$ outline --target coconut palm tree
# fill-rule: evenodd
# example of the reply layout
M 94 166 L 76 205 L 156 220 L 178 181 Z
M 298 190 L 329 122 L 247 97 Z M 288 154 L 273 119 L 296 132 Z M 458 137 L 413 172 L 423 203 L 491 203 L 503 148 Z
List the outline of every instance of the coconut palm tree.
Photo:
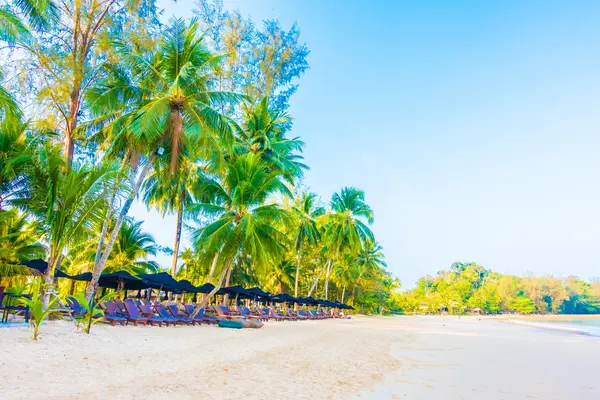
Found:
M 70 247 L 85 240 L 91 233 L 91 227 L 101 222 L 103 204 L 106 200 L 103 196 L 103 186 L 113 184 L 118 173 L 107 166 L 74 165 L 72 169 L 67 169 L 58 149 L 48 144 L 37 149 L 26 167 L 27 183 L 14 196 L 10 203 L 26 211 L 34 219 L 33 224 L 35 230 L 49 247 L 46 282 L 51 288 L 55 270 L 59 265 L 65 251 Z M 46 304 L 50 292 L 46 292 L 45 298 Z
M 235 152 L 239 154 L 249 152 L 259 154 L 268 167 L 274 171 L 281 174 L 286 181 L 292 185 L 303 176 L 308 167 L 300 161 L 304 158 L 300 154 L 305 144 L 298 138 L 288 138 L 284 135 L 290 124 L 291 119 L 284 110 L 278 109 L 270 105 L 268 97 L 264 97 L 256 105 L 245 105 L 244 110 L 244 118 L 243 129 L 238 131 L 239 137 Z
M 160 45 L 155 51 L 143 52 L 131 45 L 119 44 L 121 55 L 130 73 L 127 80 L 112 76 L 113 81 L 103 82 L 104 90 L 93 90 L 94 95 L 102 94 L 96 97 L 95 109 L 105 109 L 112 105 L 117 105 L 112 113 L 119 116 L 110 121 L 107 129 L 117 129 L 115 136 L 124 136 L 133 150 L 149 152 L 147 162 L 139 175 L 131 193 L 118 215 L 115 226 L 99 261 L 95 266 L 88 296 L 90 296 L 107 261 L 121 226 L 129 210 L 157 156 L 165 152 L 170 156 L 170 171 L 173 175 L 178 169 L 182 145 L 185 141 L 207 148 L 207 153 L 227 146 L 232 140 L 231 120 L 218 112 L 214 106 L 223 103 L 237 101 L 241 96 L 214 90 L 212 82 L 215 69 L 222 57 L 211 54 L 203 44 L 198 25 L 193 21 L 189 24 L 179 19 L 174 19 L 166 31 Z
M 325 224 L 325 230 L 323 236 L 323 241 L 327 247 L 327 251 L 334 260 L 339 260 L 341 256 L 348 254 L 357 254 L 361 249 L 364 242 L 368 240 L 374 241 L 374 236 L 367 224 L 372 224 L 374 220 L 373 210 L 365 203 L 363 191 L 352 187 L 343 187 L 340 193 L 334 193 L 330 203 L 331 213 L 326 215 Z M 331 267 L 331 257 L 327 267 L 324 290 L 326 300 L 328 297 L 328 286 Z
M 156 255 L 157 249 L 155 241 L 152 235 L 143 231 L 141 226 L 144 221 L 136 221 L 129 217 L 121 228 L 114 248 L 106 267 L 105 272 L 112 272 L 120 270 L 124 270 L 132 274 L 137 275 L 144 273 L 154 273 L 158 272 L 159 268 L 155 261 L 148 261 L 148 256 Z
M 46 248 L 38 241 L 39 237 L 28 222 L 25 214 L 19 212 L 15 209 L 0 211 L 0 276 L 9 276 L 13 273 L 23 270 L 15 265 L 22 261 L 45 258 L 46 252 Z
M 213 180 L 205 185 L 205 196 L 212 198 L 211 202 L 197 203 L 190 207 L 190 211 L 193 215 L 206 217 L 209 222 L 192 233 L 196 248 L 207 248 L 224 261 L 226 274 L 222 274 L 219 285 L 225 277 L 225 284 L 228 285 L 233 261 L 240 257 L 248 257 L 258 271 L 278 262 L 285 251 L 286 237 L 280 228 L 289 223 L 289 213 L 274 202 L 268 203 L 269 199 L 278 194 L 291 195 L 277 174 L 270 173 L 260 157 L 252 153 L 248 153 L 231 160 L 223 181 Z
M 40 30 L 45 28 L 57 19 L 57 8 L 53 1 L 49 0 L 11 0 L 12 6 L 3 5 L 0 9 L 0 40 L 6 41 L 10 44 L 27 41 L 31 34 L 31 29 Z
M 295 250 L 297 254 L 297 259 L 294 288 L 294 296 L 298 298 L 298 286 L 303 246 L 307 245 L 312 246 L 316 246 L 320 239 L 321 235 L 317 225 L 317 218 L 325 214 L 325 209 L 317 204 L 317 195 L 309 192 L 304 192 L 297 201 L 298 204 L 292 206 L 291 209 L 295 218 Z
M 175 276 L 177 272 L 177 264 L 179 253 L 183 223 L 186 217 L 186 211 L 200 193 L 207 176 L 200 162 L 196 161 L 202 159 L 197 147 L 187 145 L 184 149 L 184 154 L 180 159 L 180 166 L 174 174 L 170 174 L 168 166 L 159 162 L 155 168 L 149 175 L 144 184 L 144 201 L 148 207 L 155 207 L 163 216 L 167 213 L 175 213 L 177 217 L 171 269 L 171 275 Z
M 9 113 L 0 123 L 0 210 L 4 207 L 5 201 L 11 198 L 15 192 L 22 188 L 25 183 L 25 177 L 23 173 L 23 167 L 29 158 L 28 144 L 26 131 L 27 127 L 27 123 L 22 122 L 20 118 Z

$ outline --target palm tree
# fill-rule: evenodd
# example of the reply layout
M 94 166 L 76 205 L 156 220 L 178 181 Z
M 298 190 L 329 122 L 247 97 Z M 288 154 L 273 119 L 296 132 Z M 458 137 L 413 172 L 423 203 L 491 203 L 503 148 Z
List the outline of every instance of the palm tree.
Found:
M 354 286 L 352 290 L 353 294 L 363 278 L 367 277 L 374 280 L 381 280 L 388 272 L 384 270 L 387 266 L 383 252 L 383 248 L 378 243 L 368 240 L 363 243 L 363 247 L 355 257 L 353 262 L 348 264 L 347 270 L 343 272 L 345 280 L 343 279 L 344 285 L 342 295 L 342 303 L 344 300 L 347 286 L 353 282 Z
M 177 214 L 175 237 L 171 269 L 171 275 L 175 276 L 177 272 L 177 266 L 183 223 L 186 216 L 185 212 L 199 194 L 205 179 L 205 174 L 200 163 L 196 162 L 201 157 L 196 148 L 185 146 L 185 152 L 180 161 L 180 168 L 172 175 L 166 166 L 157 166 L 149 175 L 144 184 L 144 201 L 148 207 L 154 207 L 164 215 L 169 212 Z
M 327 251 L 336 261 L 344 254 L 355 254 L 359 252 L 364 242 L 368 240 L 374 241 L 374 235 L 364 221 L 371 225 L 374 221 L 373 210 L 365 203 L 363 191 L 352 187 L 344 187 L 339 194 L 334 192 L 330 203 L 331 213 L 327 215 L 323 240 L 327 247 Z M 325 283 L 325 298 L 328 299 L 328 286 L 331 267 L 331 262 L 329 262 L 327 268 Z
M 10 276 L 13 272 L 17 272 L 22 269 L 14 266 L 22 261 L 45 258 L 46 253 L 46 249 L 38 240 L 39 237 L 28 222 L 25 214 L 19 212 L 15 209 L 4 211 L 0 211 L 0 276 Z
M 273 268 L 269 272 L 268 283 L 267 281 L 268 287 L 277 288 L 279 294 L 283 293 L 291 287 L 294 280 L 294 272 L 296 269 L 293 263 L 287 260 L 283 260 L 282 262 L 275 264 Z
M 298 201 L 299 204 L 291 207 L 293 213 L 296 218 L 295 249 L 297 253 L 297 262 L 294 287 L 294 296 L 298 298 L 298 286 L 303 246 L 307 244 L 312 246 L 316 246 L 320 239 L 320 232 L 317 225 L 317 218 L 321 216 L 325 213 L 325 209 L 317 205 L 317 194 L 306 192 L 301 195 Z
M 114 249 L 108 262 L 105 271 L 113 272 L 119 270 L 124 270 L 132 274 L 137 275 L 144 273 L 157 273 L 159 268 L 155 262 L 147 259 L 149 255 L 156 255 L 157 248 L 153 236 L 147 232 L 143 232 L 141 226 L 144 221 L 136 221 L 129 217 L 121 228 Z
M 289 214 L 276 203 L 266 203 L 272 196 L 280 194 L 290 194 L 286 186 L 282 183 L 277 174 L 269 173 L 264 162 L 255 154 L 249 153 L 233 159 L 230 163 L 222 182 L 214 180 L 205 185 L 206 195 L 214 201 L 194 204 L 190 209 L 193 215 L 202 216 L 210 220 L 207 224 L 193 233 L 196 248 L 206 248 L 223 260 L 225 267 L 218 286 L 227 274 L 225 284 L 228 285 L 233 261 L 240 257 L 249 257 L 253 265 L 259 270 L 278 262 L 285 251 L 286 237 L 279 227 L 286 225 L 289 221 Z
M 26 129 L 27 129 L 27 123 L 23 123 L 16 115 L 7 115 L 0 123 L 0 209 L 4 208 L 4 203 L 13 196 L 15 192 L 22 188 L 25 183 L 25 178 L 23 174 L 24 166 L 29 157 Z
M 27 184 L 18 191 L 10 202 L 25 211 L 34 218 L 33 225 L 49 248 L 46 282 L 51 288 L 55 270 L 59 265 L 64 252 L 70 247 L 85 240 L 91 233 L 91 228 L 101 221 L 103 204 L 106 200 L 103 196 L 103 187 L 114 183 L 118 172 L 105 166 L 84 166 L 74 165 L 72 169 L 67 169 L 58 149 L 48 144 L 36 150 L 27 166 Z M 46 305 L 49 297 L 49 291 L 46 291 L 45 298 Z
M 268 97 L 264 97 L 255 105 L 249 105 L 245 106 L 243 130 L 239 131 L 239 141 L 236 147 L 236 153 L 252 152 L 260 155 L 270 169 L 281 174 L 286 181 L 292 185 L 295 184 L 296 180 L 303 177 L 304 171 L 309 168 L 301 162 L 302 158 L 300 154 L 305 144 L 298 138 L 287 139 L 285 133 L 291 123 L 291 119 L 284 110 L 278 109 L 270 105 Z
M 130 72 L 126 79 L 114 74 L 111 81 L 103 82 L 103 90 L 93 90 L 94 94 L 102 93 L 96 98 L 94 108 L 98 110 L 107 108 L 118 103 L 118 107 L 114 107 L 113 114 L 119 116 L 110 121 L 107 129 L 118 129 L 115 136 L 125 136 L 132 149 L 145 149 L 151 153 L 117 219 L 115 226 L 99 261 L 95 266 L 92 281 L 87 296 L 91 297 L 98 278 L 106 263 L 121 226 L 140 188 L 157 156 L 165 150 L 170 154 L 170 172 L 174 174 L 178 168 L 182 142 L 188 141 L 196 146 L 205 146 L 208 153 L 232 141 L 231 120 L 214 109 L 214 105 L 234 101 L 240 97 L 234 94 L 211 90 L 214 71 L 221 57 L 213 55 L 206 49 L 198 32 L 198 24 L 193 22 L 188 25 L 182 20 L 174 19 L 167 30 L 159 48 L 150 52 L 143 52 L 132 46 L 120 43 L 119 48 Z

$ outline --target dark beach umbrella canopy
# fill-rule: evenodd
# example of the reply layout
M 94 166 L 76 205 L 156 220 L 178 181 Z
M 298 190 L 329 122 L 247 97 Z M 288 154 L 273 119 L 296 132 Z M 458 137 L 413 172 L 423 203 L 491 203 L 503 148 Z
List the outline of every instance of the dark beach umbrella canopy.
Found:
M 137 278 L 133 276 L 129 273 L 125 271 L 118 271 L 114 273 L 104 274 L 100 275 L 98 283 L 99 287 L 115 289 L 128 290 L 140 290 L 149 288 L 151 286 L 149 282 Z
M 149 284 L 149 287 L 178 293 L 182 291 L 180 287 L 178 282 L 169 274 L 165 272 L 154 274 L 140 274 L 139 276 Z
M 254 298 L 254 296 L 245 289 L 239 285 L 235 285 L 235 286 L 226 287 L 219 290 L 220 293 L 222 291 L 223 294 L 227 294 L 234 295 L 239 298 Z
M 47 270 L 48 266 L 47 262 L 41 259 L 36 259 L 34 260 L 24 261 L 19 264 L 22 265 L 30 269 L 35 275 L 40 274 L 45 274 Z M 54 274 L 56 278 L 66 278 L 81 281 L 91 281 L 92 273 L 84 273 L 77 275 L 71 276 L 60 270 L 56 270 Z
M 272 297 L 271 294 L 268 293 L 263 291 L 263 290 L 258 287 L 254 287 L 252 288 L 246 289 L 247 292 L 255 296 L 260 297 L 267 299 L 269 299 Z
M 187 280 L 181 280 L 179 281 L 178 282 L 179 288 L 184 291 L 190 293 L 198 293 L 198 287 L 195 286 L 191 284 L 191 282 Z
M 210 283 L 206 283 L 202 285 L 197 287 L 198 293 L 202 293 L 207 294 L 211 292 L 215 287 L 215 286 Z
M 293 297 L 288 294 L 283 293 L 271 297 L 271 300 L 276 302 L 280 302 L 295 303 L 299 300 Z

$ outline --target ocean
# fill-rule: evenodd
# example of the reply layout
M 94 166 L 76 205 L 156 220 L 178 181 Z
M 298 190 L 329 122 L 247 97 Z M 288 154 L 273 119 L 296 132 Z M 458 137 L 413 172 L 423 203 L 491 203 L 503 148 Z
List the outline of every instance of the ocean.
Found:
M 523 321 L 525 320 L 514 321 L 521 325 L 524 325 L 538 328 L 555 330 L 567 333 L 583 335 L 587 336 L 600 337 L 600 319 L 566 319 L 562 320 L 542 321 Z

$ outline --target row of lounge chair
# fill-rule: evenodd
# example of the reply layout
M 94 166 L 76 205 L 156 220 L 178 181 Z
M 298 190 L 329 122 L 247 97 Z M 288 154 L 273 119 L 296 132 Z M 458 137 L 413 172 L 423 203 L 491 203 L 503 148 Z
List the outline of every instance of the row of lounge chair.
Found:
M 209 306 L 205 309 L 200 309 L 198 314 L 192 317 L 196 306 L 192 304 L 183 305 L 145 302 L 140 300 L 127 299 L 123 301 L 116 299 L 112 301 L 106 301 L 101 305 L 104 310 L 103 318 L 112 325 L 120 324 L 124 326 L 131 322 L 136 326 L 141 325 L 146 326 L 150 324 L 151 326 L 174 325 L 218 324 L 220 319 L 234 320 L 239 319 L 266 321 L 272 320 L 277 321 L 288 321 L 325 319 L 331 317 L 321 310 L 302 310 L 295 312 L 290 309 L 278 310 L 268 307 L 255 307 L 251 308 L 239 306 L 232 309 L 226 306 Z M 70 298 L 70 303 L 77 314 L 78 303 Z

